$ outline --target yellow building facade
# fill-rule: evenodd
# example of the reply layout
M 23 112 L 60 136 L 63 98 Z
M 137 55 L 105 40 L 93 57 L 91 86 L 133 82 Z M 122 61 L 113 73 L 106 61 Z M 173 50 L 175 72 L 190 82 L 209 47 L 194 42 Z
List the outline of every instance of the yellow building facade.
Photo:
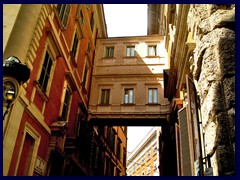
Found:
M 150 131 L 146 136 L 127 158 L 127 175 L 130 176 L 159 176 L 159 168 L 158 170 L 159 162 L 159 144 L 158 140 L 161 129 L 160 127 L 153 127 Z

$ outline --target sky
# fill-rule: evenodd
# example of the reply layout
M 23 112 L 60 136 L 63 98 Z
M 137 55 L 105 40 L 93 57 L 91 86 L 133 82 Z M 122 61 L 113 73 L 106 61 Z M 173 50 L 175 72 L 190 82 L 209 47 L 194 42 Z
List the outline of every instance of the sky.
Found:
M 147 35 L 147 4 L 103 4 L 104 8 L 105 18 L 107 26 L 108 37 L 132 36 Z
M 107 28 L 108 36 L 109 37 L 134 36 L 148 35 L 147 34 L 147 4 L 104 4 L 104 10 Z M 152 128 L 152 126 L 145 127 L 137 126 L 132 126 L 128 127 L 128 138 L 127 151 L 131 153 L 134 149 L 142 140 Z
M 149 126 L 145 127 L 141 126 L 128 126 L 127 135 L 128 140 L 127 141 L 127 152 L 132 152 L 143 139 L 153 127 L 154 126 Z

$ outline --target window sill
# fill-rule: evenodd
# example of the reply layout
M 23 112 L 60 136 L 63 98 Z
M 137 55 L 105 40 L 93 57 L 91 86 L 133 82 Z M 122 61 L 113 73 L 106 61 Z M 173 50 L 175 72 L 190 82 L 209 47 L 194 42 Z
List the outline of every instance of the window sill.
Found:
M 159 105 L 161 104 L 157 103 L 147 103 L 146 105 L 154 106 Z
M 146 58 L 160 58 L 160 56 L 146 56 Z
M 43 99 L 44 101 L 48 102 L 49 100 L 48 96 L 47 95 L 42 88 L 38 81 L 35 80 L 34 83 L 34 85 L 36 89 L 39 94 Z
M 111 106 L 111 104 L 104 104 L 100 103 L 102 104 L 98 104 L 98 106 Z
M 113 57 L 103 57 L 103 59 L 115 59 L 114 55 Z
M 70 55 L 72 63 L 73 63 L 74 67 L 77 67 L 77 63 L 76 58 L 73 52 L 71 51 L 70 50 Z
M 125 103 L 120 105 L 124 106 L 135 106 L 135 104 L 133 103 Z
M 123 58 L 129 59 L 133 59 L 138 57 L 136 56 L 127 56 Z

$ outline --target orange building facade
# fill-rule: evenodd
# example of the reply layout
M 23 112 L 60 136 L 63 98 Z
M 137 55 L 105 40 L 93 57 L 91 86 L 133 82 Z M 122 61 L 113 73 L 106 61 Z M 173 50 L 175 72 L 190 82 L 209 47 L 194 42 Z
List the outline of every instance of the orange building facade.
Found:
M 96 46 L 96 38 L 107 36 L 103 10 L 102 5 L 78 4 L 38 4 L 32 5 L 24 4 L 12 5 L 4 4 L 4 59 L 12 55 L 20 59 L 22 64 L 26 64 L 31 72 L 28 82 L 21 86 L 19 92 L 19 96 L 10 109 L 10 111 L 4 120 L 3 131 L 3 175 L 26 175 L 30 176 L 61 175 L 93 175 L 102 173 L 96 167 L 100 160 L 94 157 L 100 156 L 96 150 L 95 139 L 93 128 L 87 126 L 88 106 L 93 59 Z M 7 108 L 3 106 L 3 111 Z

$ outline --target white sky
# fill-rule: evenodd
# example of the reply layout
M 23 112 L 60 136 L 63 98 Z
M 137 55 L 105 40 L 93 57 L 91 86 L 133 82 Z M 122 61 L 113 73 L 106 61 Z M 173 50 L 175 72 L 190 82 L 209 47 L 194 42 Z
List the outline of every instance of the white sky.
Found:
M 148 35 L 147 34 L 147 4 L 103 4 L 104 8 L 105 18 L 107 27 L 108 37 L 134 36 Z M 127 151 L 131 153 L 134 149 L 142 140 L 152 128 L 152 126 L 145 127 L 137 126 L 132 126 L 128 127 L 128 138 Z
M 105 18 L 107 26 L 108 37 L 132 36 L 147 35 L 147 4 L 103 4 L 104 8 Z
M 127 144 L 127 150 L 128 152 L 132 152 L 134 149 L 143 139 L 153 127 L 154 126 L 149 126 L 145 127 L 141 126 L 128 126 L 127 137 L 128 137 Z

